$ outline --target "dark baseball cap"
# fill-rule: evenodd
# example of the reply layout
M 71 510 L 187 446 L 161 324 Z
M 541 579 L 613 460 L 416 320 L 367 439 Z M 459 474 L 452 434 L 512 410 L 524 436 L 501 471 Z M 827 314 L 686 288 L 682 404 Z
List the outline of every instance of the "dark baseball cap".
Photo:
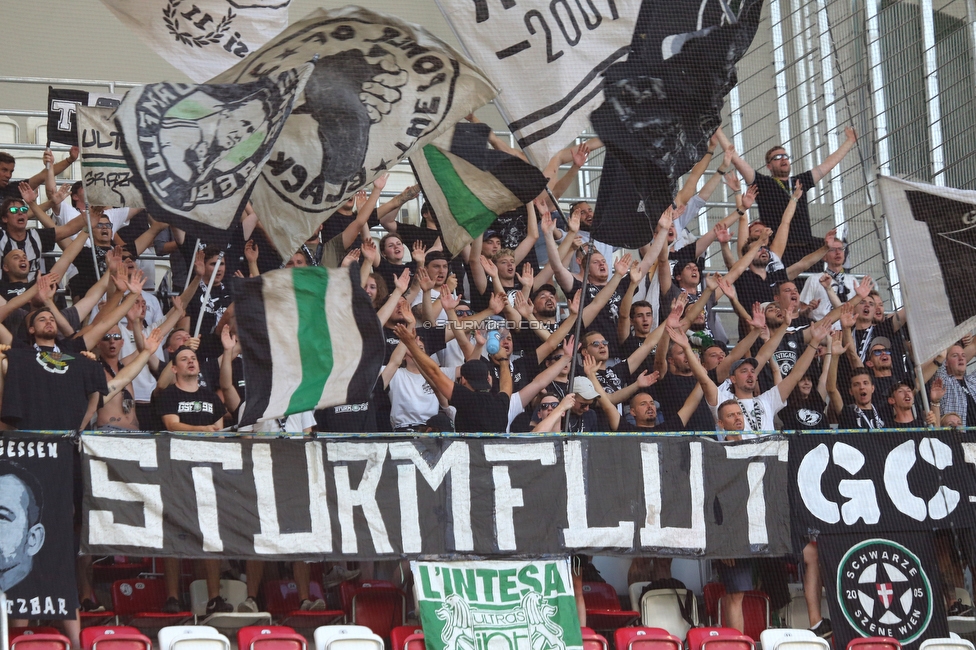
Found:
M 478 392 L 489 391 L 491 386 L 488 380 L 489 372 L 489 368 L 486 362 L 480 359 L 472 359 L 464 363 L 460 368 L 460 375 L 471 385 L 472 389 Z
M 558 296 L 557 291 L 555 286 L 547 283 L 542 285 L 531 294 L 531 300 L 534 300 L 540 292 L 544 291 L 548 291 L 554 295 L 552 296 Z

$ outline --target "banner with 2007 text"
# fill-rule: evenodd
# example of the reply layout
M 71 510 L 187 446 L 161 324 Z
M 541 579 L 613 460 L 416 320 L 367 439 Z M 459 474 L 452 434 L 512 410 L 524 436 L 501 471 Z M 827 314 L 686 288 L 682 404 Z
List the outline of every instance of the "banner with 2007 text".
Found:
M 623 436 L 582 438 L 552 437 L 521 439 L 483 437 L 266 439 L 206 438 L 169 435 L 134 437 L 87 435 L 82 438 L 85 491 L 82 542 L 84 553 L 203 557 L 222 556 L 269 559 L 378 558 L 536 557 L 577 552 L 725 558 L 789 553 L 789 504 L 786 498 L 788 444 L 783 436 L 726 444 L 705 437 Z

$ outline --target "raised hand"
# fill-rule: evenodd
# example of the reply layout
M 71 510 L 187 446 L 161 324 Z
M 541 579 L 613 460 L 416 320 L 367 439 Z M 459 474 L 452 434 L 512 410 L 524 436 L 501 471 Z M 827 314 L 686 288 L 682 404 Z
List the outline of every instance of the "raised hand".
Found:
M 57 283 L 60 277 L 59 273 L 51 273 L 38 278 L 37 285 L 38 286 L 37 295 L 40 300 L 45 303 L 53 299 L 56 293 Z
M 415 199 L 420 193 L 420 189 L 419 185 L 415 184 L 404 189 L 399 195 L 400 200 L 404 203 L 411 200 Z
M 402 273 L 398 276 L 394 276 L 394 284 L 396 289 L 402 294 L 408 290 L 411 277 L 410 269 L 404 269 Z
M 686 333 L 680 329 L 667 325 L 666 329 L 671 340 L 678 346 L 683 347 L 690 345 Z
M 722 162 L 720 166 L 723 169 L 731 171 L 732 161 L 733 156 L 735 152 L 734 148 L 731 144 L 723 150 L 723 155 Z
M 434 281 L 424 267 L 419 267 L 416 274 L 416 278 L 420 287 L 423 292 L 428 292 L 434 288 Z
M 589 148 L 584 143 L 572 150 L 572 155 L 573 165 L 577 167 L 582 167 L 585 163 L 590 152 Z
M 529 321 L 534 312 L 534 306 L 525 296 L 523 292 L 519 291 L 514 293 L 514 307 L 517 313 L 521 315 L 524 320 Z
M 199 336 L 195 336 L 187 339 L 184 345 L 195 351 L 199 348 L 201 340 Z
M 629 271 L 630 277 L 630 281 L 632 284 L 636 284 L 640 282 L 643 278 L 645 274 L 642 269 L 639 263 L 635 261 L 631 265 Z
M 205 277 L 205 266 L 204 251 L 201 249 L 197 249 L 194 258 L 194 274 L 201 278 Z
M 21 181 L 18 186 L 21 196 L 26 204 L 30 204 L 36 201 L 38 194 L 26 181 Z
M 498 277 L 498 272 L 497 267 L 493 261 L 489 260 L 486 256 L 482 255 L 480 258 L 480 263 L 485 272 L 489 277 L 494 278 Z
M 705 279 L 706 287 L 714 291 L 719 288 L 716 273 L 706 274 Z
M 138 294 L 141 293 L 143 287 L 146 281 L 146 277 L 142 270 L 138 267 L 135 267 L 129 275 L 127 285 L 130 292 Z
M 227 351 L 232 350 L 237 343 L 237 337 L 231 332 L 231 328 L 229 324 L 225 324 L 221 330 L 221 342 L 224 350 Z
M 534 270 L 531 263 L 525 262 L 522 267 L 522 274 L 516 273 L 516 277 L 523 287 L 532 288 L 534 281 Z
M 876 285 L 870 275 L 865 275 L 860 282 L 855 281 L 855 294 L 859 296 L 863 299 L 867 299 Z
M 503 292 L 494 292 L 489 299 L 489 307 L 496 315 L 501 313 L 504 309 L 504 307 L 507 303 L 507 295 Z
M 766 327 L 766 322 L 765 311 L 762 307 L 762 303 L 756 302 L 752 306 L 752 318 L 749 322 L 749 325 L 754 328 L 761 330 Z
M 596 384 L 596 371 L 599 364 L 595 357 L 583 351 L 582 356 L 582 363 L 584 374 Z
M 826 289 L 830 288 L 832 284 L 832 279 L 827 273 L 823 273 L 818 280 L 821 285 Z
M 237 278 L 246 279 L 247 276 L 244 275 L 240 269 L 236 270 L 235 269 L 234 275 L 233 277 Z
M 376 190 L 381 191 L 384 189 L 389 178 L 389 174 L 385 173 L 373 180 L 373 189 Z
M 340 265 L 341 268 L 347 268 L 354 262 L 358 262 L 359 258 L 360 260 L 361 253 L 360 249 L 356 248 L 349 251 L 345 256 Z
M 842 331 L 838 330 L 832 330 L 829 336 L 831 353 L 836 356 L 843 355 L 847 348 L 842 339 L 843 335 Z
M 397 338 L 403 341 L 413 339 L 414 337 L 414 330 L 406 325 L 402 323 L 397 323 L 394 327 L 393 331 Z
M 258 261 L 259 251 L 257 244 L 253 239 L 250 239 L 246 242 L 244 252 L 246 260 L 250 263 L 255 263 Z
M 181 296 L 173 296 L 171 301 L 173 307 L 180 313 L 185 314 L 185 308 Z
M 564 354 L 569 357 L 574 354 L 575 346 L 575 339 L 574 335 L 570 334 L 564 340 L 561 347 Z
M 759 190 L 758 185 L 752 185 L 743 193 L 741 198 L 743 210 L 747 210 L 751 208 L 758 196 Z
M 360 190 L 356 192 L 354 199 L 355 211 L 357 214 L 361 208 L 366 202 L 368 199 L 368 193 L 364 190 Z
M 727 226 L 724 223 L 718 222 L 714 228 L 715 234 L 717 241 L 721 244 L 729 243 L 731 239 L 732 235 Z
M 444 310 L 446 312 L 456 309 L 460 302 L 460 297 L 453 296 L 451 292 L 443 291 L 440 294 L 439 299 Z
M 447 293 L 454 293 L 458 285 L 458 280 L 456 276 L 453 272 L 450 272 L 447 277 L 445 284 L 443 286 L 446 290 Z
M 657 382 L 660 378 L 660 372 L 656 371 L 649 373 L 645 370 L 637 377 L 636 382 L 640 388 L 648 388 Z
M 551 211 L 548 202 L 545 197 L 540 195 L 532 201 L 538 218 L 541 219 L 551 215 Z
M 824 237 L 826 245 L 830 246 L 836 242 L 836 229 L 831 229 Z
M 946 392 L 942 378 L 936 377 L 931 382 L 929 395 L 931 404 L 935 404 L 941 402 Z
M 556 226 L 555 220 L 551 216 L 551 214 L 546 214 L 540 217 L 540 226 L 541 230 L 544 235 L 554 235 L 555 230 Z
M 794 189 L 790 197 L 797 201 L 803 194 L 803 186 L 801 180 L 796 180 Z
M 415 329 L 417 320 L 412 309 L 405 299 L 401 297 L 399 300 L 400 311 L 404 322 L 411 330 Z
M 845 127 L 845 135 L 847 139 L 853 143 L 856 143 L 857 139 L 856 130 L 852 127 Z
M 688 303 L 688 294 L 683 292 L 672 301 L 672 308 L 667 318 L 666 322 L 669 327 L 677 328 L 679 327 L 686 307 Z
M 841 306 L 840 319 L 841 326 L 845 329 L 850 329 L 856 324 L 856 316 L 854 312 L 854 307 L 850 303 L 846 303 Z
M 581 298 L 581 290 L 577 290 L 573 297 L 568 302 L 568 307 L 571 314 L 576 315 L 579 313 L 580 302 Z
M 411 253 L 412 260 L 415 261 L 418 268 L 424 266 L 427 248 L 421 240 L 415 240 L 412 246 Z
M 57 188 L 52 198 L 50 197 L 55 204 L 59 204 L 63 202 L 70 194 L 70 190 L 71 186 L 68 184 L 63 184 Z
M 147 350 L 150 356 L 156 352 L 164 338 L 162 330 L 159 328 L 155 328 L 145 340 L 144 344 L 146 352 Z M 236 336 L 235 341 L 236 343 Z
M 362 258 L 370 262 L 374 269 L 380 265 L 380 256 L 379 251 L 372 237 L 367 237 L 361 244 L 360 249 Z
M 630 253 L 626 253 L 614 263 L 614 270 L 616 274 L 622 277 L 627 276 L 632 262 L 632 257 Z
M 731 299 L 737 299 L 737 293 L 733 284 L 728 282 L 725 277 L 720 275 L 716 279 L 719 288 L 723 293 Z

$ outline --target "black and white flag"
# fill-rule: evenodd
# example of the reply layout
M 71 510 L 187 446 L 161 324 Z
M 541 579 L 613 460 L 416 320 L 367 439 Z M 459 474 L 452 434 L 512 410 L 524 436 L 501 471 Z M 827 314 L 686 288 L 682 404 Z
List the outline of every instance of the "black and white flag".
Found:
M 78 135 L 75 144 L 79 145 L 82 176 L 86 201 L 89 205 L 134 208 L 145 207 L 141 193 L 134 182 L 132 172 L 126 160 L 122 140 L 122 135 L 114 120 L 115 108 L 79 106 L 76 115 Z
M 531 162 L 542 168 L 555 153 L 564 148 L 589 127 L 589 114 L 603 102 L 603 74 L 611 64 L 626 59 L 640 4 L 640 0 L 519 0 L 437 0 L 438 5 L 468 54 L 502 91 L 495 103 Z
M 74 619 L 78 601 L 74 562 L 76 551 L 72 526 L 73 516 L 73 447 L 70 439 L 60 436 L 5 432 L 0 441 L 0 591 L 5 593 L 7 601 L 7 617 L 17 619 Z
M 907 316 L 916 358 L 924 362 L 935 356 L 976 327 L 976 191 L 954 189 L 881 176 L 879 180 L 879 188 L 889 230 L 901 287 L 907 307 Z
M 201 83 L 234 65 L 254 51 L 287 26 L 289 0 L 155 0 L 102 0 L 106 7 L 125 25 L 152 49 L 195 82 Z
M 122 138 L 126 162 L 134 173 L 132 179 L 142 194 L 145 205 L 155 217 L 185 230 L 192 230 L 198 224 L 225 231 L 243 210 L 250 192 L 311 72 L 312 65 L 305 64 L 243 83 L 192 85 L 162 83 L 133 88 L 115 112 L 115 121 Z
M 78 144 L 77 114 L 80 107 L 97 107 L 112 108 L 117 107 L 122 99 L 122 95 L 103 93 L 92 93 L 81 90 L 49 87 L 48 101 L 47 138 L 49 143 L 59 143 L 74 146 Z
M 641 7 L 628 58 L 609 67 L 604 77 L 604 103 L 590 115 L 591 123 L 607 148 L 591 236 L 610 245 L 636 248 L 650 242 L 660 215 L 673 200 L 678 179 L 692 168 L 706 153 L 711 135 L 720 124 L 726 94 L 737 84 L 735 64 L 747 51 L 756 32 L 763 0 L 744 0 L 735 13 L 724 0 L 645 0 Z
M 214 79 L 210 83 L 238 83 L 263 78 L 280 70 L 315 59 L 314 70 L 305 89 L 303 105 L 296 106 L 256 184 L 251 201 L 269 237 L 282 257 L 288 259 L 334 211 L 359 190 L 494 97 L 497 93 L 483 73 L 445 43 L 422 28 L 394 17 L 350 6 L 339 9 L 316 11 L 294 24 L 240 64 Z

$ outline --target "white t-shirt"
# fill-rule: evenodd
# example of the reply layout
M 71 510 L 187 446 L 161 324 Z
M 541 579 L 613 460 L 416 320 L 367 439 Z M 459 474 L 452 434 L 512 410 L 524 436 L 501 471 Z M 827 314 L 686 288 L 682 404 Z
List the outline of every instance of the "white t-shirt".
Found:
M 811 320 L 817 321 L 823 319 L 833 307 L 826 291 L 820 283 L 819 275 L 808 278 L 800 295 L 801 302 L 808 304 L 815 300 L 820 300 L 819 306 L 810 313 Z M 844 273 L 841 278 L 843 287 L 847 289 L 846 294 L 838 290 L 839 282 L 832 281 L 833 289 L 844 302 L 851 300 L 855 295 L 855 278 L 852 274 Z
M 156 381 L 147 365 L 140 372 L 132 382 L 135 402 L 147 403 L 151 401 L 152 393 L 156 386 Z M 133 332 L 126 327 L 120 324 L 123 345 L 119 357 L 123 358 L 137 351 Z M 156 324 L 143 329 L 144 337 L 148 337 L 154 327 L 160 323 L 162 319 L 158 320 L 151 320 L 147 311 L 147 322 Z M 161 362 L 165 362 L 163 347 L 159 346 L 156 351 L 155 355 Z
M 165 318 L 161 305 L 157 297 L 152 293 L 143 289 L 142 293 L 147 305 L 147 310 L 145 320 L 148 323 L 159 325 Z M 94 306 L 89 317 L 88 322 L 93 320 L 100 310 L 100 303 Z M 127 325 L 127 319 L 124 315 L 119 323 Z
M 391 378 L 389 385 L 389 395 L 391 403 L 390 422 L 393 428 L 421 425 L 425 424 L 427 420 L 438 413 L 440 406 L 434 391 L 422 374 L 409 372 L 406 368 L 398 368 Z
M 734 398 L 738 401 L 744 416 L 744 430 L 741 438 L 746 439 L 758 437 L 758 433 L 775 431 L 774 419 L 776 414 L 785 407 L 786 403 L 776 385 L 756 398 L 736 398 L 733 389 L 731 379 L 728 379 L 718 387 L 718 396 L 716 405 L 708 404 L 713 416 L 718 422 L 718 405 Z

